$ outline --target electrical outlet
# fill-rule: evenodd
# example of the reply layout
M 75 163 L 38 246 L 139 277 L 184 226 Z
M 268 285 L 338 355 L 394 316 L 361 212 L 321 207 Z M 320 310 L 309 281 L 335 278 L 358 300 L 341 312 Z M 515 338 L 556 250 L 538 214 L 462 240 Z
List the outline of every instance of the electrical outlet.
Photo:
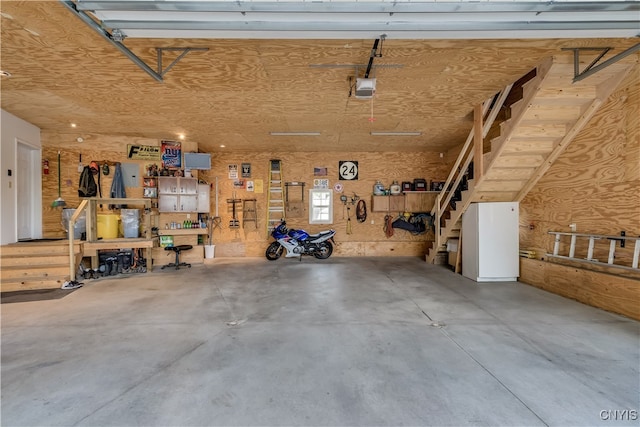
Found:
M 188 218 L 189 220 L 191 216 L 188 212 L 186 215 L 187 220 Z
M 371 225 L 374 225 L 375 223 L 374 219 L 371 219 Z

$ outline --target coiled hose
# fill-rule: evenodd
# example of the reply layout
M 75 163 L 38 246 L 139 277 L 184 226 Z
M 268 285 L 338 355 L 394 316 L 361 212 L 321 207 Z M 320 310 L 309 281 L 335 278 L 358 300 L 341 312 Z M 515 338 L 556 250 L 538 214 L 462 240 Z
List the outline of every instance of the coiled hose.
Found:
M 386 215 L 384 219 L 384 223 L 383 228 L 385 234 L 387 238 L 389 238 L 393 236 L 394 232 L 392 224 L 393 222 L 393 216 L 389 215 Z

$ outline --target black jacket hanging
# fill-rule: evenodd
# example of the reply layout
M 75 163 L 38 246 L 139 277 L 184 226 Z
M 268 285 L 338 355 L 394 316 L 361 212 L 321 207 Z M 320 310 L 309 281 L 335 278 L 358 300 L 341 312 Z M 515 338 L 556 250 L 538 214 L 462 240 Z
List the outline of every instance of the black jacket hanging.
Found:
M 79 197 L 95 197 L 97 194 L 97 186 L 91 169 L 89 166 L 85 166 L 80 176 L 79 182 L 78 193 Z

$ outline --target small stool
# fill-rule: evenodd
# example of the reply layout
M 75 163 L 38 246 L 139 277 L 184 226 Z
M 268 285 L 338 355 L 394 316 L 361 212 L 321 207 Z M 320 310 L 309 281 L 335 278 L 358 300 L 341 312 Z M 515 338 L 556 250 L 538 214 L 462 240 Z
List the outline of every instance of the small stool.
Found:
M 186 266 L 190 268 L 192 264 L 181 262 L 179 258 L 181 251 L 189 250 L 194 247 L 191 245 L 178 245 L 176 246 L 171 246 L 165 247 L 165 251 L 175 251 L 175 262 L 173 263 L 167 264 L 161 267 L 162 270 L 166 267 L 173 267 L 177 270 L 182 266 Z

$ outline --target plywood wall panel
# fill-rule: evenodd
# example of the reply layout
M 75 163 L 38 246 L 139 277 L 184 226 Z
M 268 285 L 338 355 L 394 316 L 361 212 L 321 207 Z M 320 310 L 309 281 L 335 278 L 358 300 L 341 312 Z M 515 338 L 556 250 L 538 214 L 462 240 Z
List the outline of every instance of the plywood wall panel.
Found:
M 312 233 L 331 228 L 337 229 L 336 241 L 344 248 L 343 254 L 336 248 L 336 256 L 355 254 L 370 256 L 422 256 L 433 239 L 433 232 L 417 235 L 396 228 L 392 237 L 386 237 L 383 227 L 386 212 L 371 212 L 370 200 L 374 183 L 380 179 L 388 189 L 394 179 L 399 182 L 422 178 L 429 180 L 444 180 L 448 172 L 448 161 L 439 157 L 439 153 L 389 152 L 310 152 L 284 153 L 275 151 L 253 153 L 233 152 L 212 155 L 212 170 L 200 172 L 198 178 L 212 184 L 209 214 L 216 215 L 215 178 L 218 177 L 218 214 L 221 218 L 221 227 L 213 230 L 213 244 L 220 247 L 216 256 L 228 253 L 232 256 L 262 256 L 271 238 L 267 237 L 265 221 L 266 217 L 269 160 L 276 159 L 282 160 L 284 180 L 306 182 L 304 212 L 296 218 L 287 219 L 291 228 L 303 228 Z M 62 164 L 62 195 L 69 207 L 76 207 L 81 200 L 76 193 L 80 174 L 77 170 L 78 154 L 82 152 L 84 165 L 93 160 L 115 162 L 134 162 L 126 159 L 126 144 L 158 145 L 160 141 L 155 139 L 92 134 L 85 134 L 85 143 L 74 142 L 75 134 L 44 133 L 43 138 L 43 157 L 55 160 L 56 149 L 61 146 Z M 356 220 L 355 205 L 349 205 L 350 210 L 339 201 L 339 194 L 334 194 L 334 224 L 308 225 L 308 191 L 313 185 L 314 178 L 329 178 L 330 189 L 338 182 L 344 184 L 344 194 L 350 198 L 357 196 L 366 201 L 368 218 L 362 224 Z M 45 213 L 44 227 L 46 234 L 61 233 L 60 210 L 48 212 L 47 208 L 57 196 L 57 167 L 50 163 L 52 167 L 49 175 L 43 177 Z M 256 198 L 257 224 L 249 222 L 237 229 L 230 228 L 229 223 L 232 217 L 232 205 L 226 200 Z M 228 176 L 228 165 L 235 164 L 239 167 L 243 163 L 251 163 L 251 181 L 262 180 L 263 193 L 250 192 L 243 188 L 237 188 Z M 355 181 L 338 181 L 338 165 L 340 160 L 359 161 L 359 179 Z M 186 217 L 179 214 L 162 214 L 159 219 L 160 228 L 172 221 L 182 222 Z M 113 170 L 109 176 L 101 176 L 103 195 L 108 195 L 113 175 Z M 126 188 L 129 197 L 141 197 L 142 187 Z M 327 167 L 328 176 L 314 177 L 314 167 Z M 182 149 L 188 151 L 196 149 L 195 143 L 185 142 Z M 236 216 L 242 225 L 242 205 L 238 203 Z M 351 216 L 352 234 L 346 234 L 348 216 Z M 141 177 L 147 162 L 139 161 Z M 314 143 L 298 137 L 296 144 Z M 299 199 L 298 189 L 293 189 L 292 199 Z M 380 139 L 381 148 L 385 139 Z M 109 209 L 105 204 L 103 210 Z
M 337 229 L 336 240 L 348 246 L 350 252 L 393 256 L 398 254 L 421 255 L 431 235 L 414 235 L 403 230 L 396 230 L 393 237 L 386 238 L 383 229 L 385 213 L 371 212 L 370 197 L 374 183 L 379 179 L 388 187 L 393 180 L 410 181 L 420 177 L 437 180 L 446 178 L 447 166 L 437 153 L 415 155 L 415 153 L 366 153 L 350 152 L 340 153 L 331 152 L 327 153 L 261 153 L 253 154 L 231 153 L 214 157 L 212 170 L 202 174 L 203 178 L 213 183 L 218 175 L 220 204 L 219 209 L 223 227 L 214 231 L 213 241 L 217 244 L 245 242 L 245 256 L 263 256 L 267 244 L 265 220 L 266 219 L 268 168 L 270 158 L 276 158 L 282 160 L 284 180 L 305 182 L 305 200 L 308 204 L 308 191 L 313 185 L 313 167 L 327 167 L 330 187 L 338 182 L 338 160 L 355 160 L 359 162 L 359 181 L 339 181 L 345 186 L 344 194 L 351 197 L 355 194 L 367 202 L 368 214 L 365 224 L 355 220 L 355 207 L 350 204 L 353 234 L 346 234 L 348 214 L 346 207 L 339 200 L 339 194 L 334 194 L 334 223 L 330 225 L 308 225 L 308 207 L 303 218 L 288 218 L 288 225 L 293 228 L 302 228 L 313 233 L 329 228 Z M 258 210 L 258 230 L 251 222 L 246 228 L 232 229 L 228 227 L 232 212 L 225 199 L 232 198 L 235 193 L 236 198 L 256 198 Z M 228 164 L 252 163 L 252 180 L 262 179 L 265 193 L 251 193 L 241 189 L 234 189 L 232 180 L 228 179 Z M 211 212 L 215 213 L 215 194 L 212 194 Z M 380 242 L 390 243 L 394 246 L 391 250 L 386 246 L 377 246 Z M 237 217 L 242 220 L 240 212 Z
M 520 258 L 520 281 L 566 297 L 577 300 L 586 304 L 627 316 L 640 321 L 640 293 L 638 289 L 640 281 L 629 278 L 624 278 L 597 272 L 531 259 Z
M 42 133 L 42 158 L 49 161 L 49 175 L 42 175 L 43 199 L 43 232 L 45 236 L 56 236 L 65 234 L 61 221 L 62 217 L 62 209 L 51 207 L 52 202 L 57 198 L 58 184 L 57 151 L 61 152 L 61 195 L 66 203 L 66 208 L 77 208 L 82 200 L 78 195 L 78 189 L 80 174 L 78 170 L 79 156 L 82 153 L 82 163 L 86 167 L 93 159 L 102 165 L 105 161 L 111 166 L 109 175 L 100 174 L 100 181 L 103 197 L 109 198 L 116 162 L 139 164 L 139 185 L 135 187 L 125 187 L 127 197 L 136 198 L 142 197 L 142 179 L 146 165 L 153 162 L 131 160 L 127 158 L 127 144 L 136 144 L 157 146 L 161 143 L 157 139 L 88 134 L 79 129 L 77 133 L 69 134 L 61 134 L 46 132 Z M 185 140 L 183 144 L 183 150 L 193 151 L 197 149 L 197 144 Z M 98 207 L 98 212 L 105 212 L 109 210 L 108 203 Z M 80 143 L 75 140 L 79 135 L 83 135 L 84 141 Z
M 521 247 L 534 248 L 540 258 L 553 249 L 553 236 L 547 234 L 548 230 L 569 231 L 569 224 L 577 224 L 577 232 L 608 235 L 618 235 L 623 230 L 629 235 L 640 235 L 640 121 L 639 117 L 640 99 L 640 73 L 637 67 L 610 97 L 604 105 L 521 203 L 521 230 L 520 235 Z M 625 248 L 616 248 L 616 262 L 630 265 L 634 245 L 629 245 Z M 608 253 L 608 242 L 596 247 L 596 258 L 606 261 Z M 586 254 L 586 242 L 579 242 L 577 249 L 579 254 Z M 568 252 L 568 243 L 563 243 L 562 250 Z

